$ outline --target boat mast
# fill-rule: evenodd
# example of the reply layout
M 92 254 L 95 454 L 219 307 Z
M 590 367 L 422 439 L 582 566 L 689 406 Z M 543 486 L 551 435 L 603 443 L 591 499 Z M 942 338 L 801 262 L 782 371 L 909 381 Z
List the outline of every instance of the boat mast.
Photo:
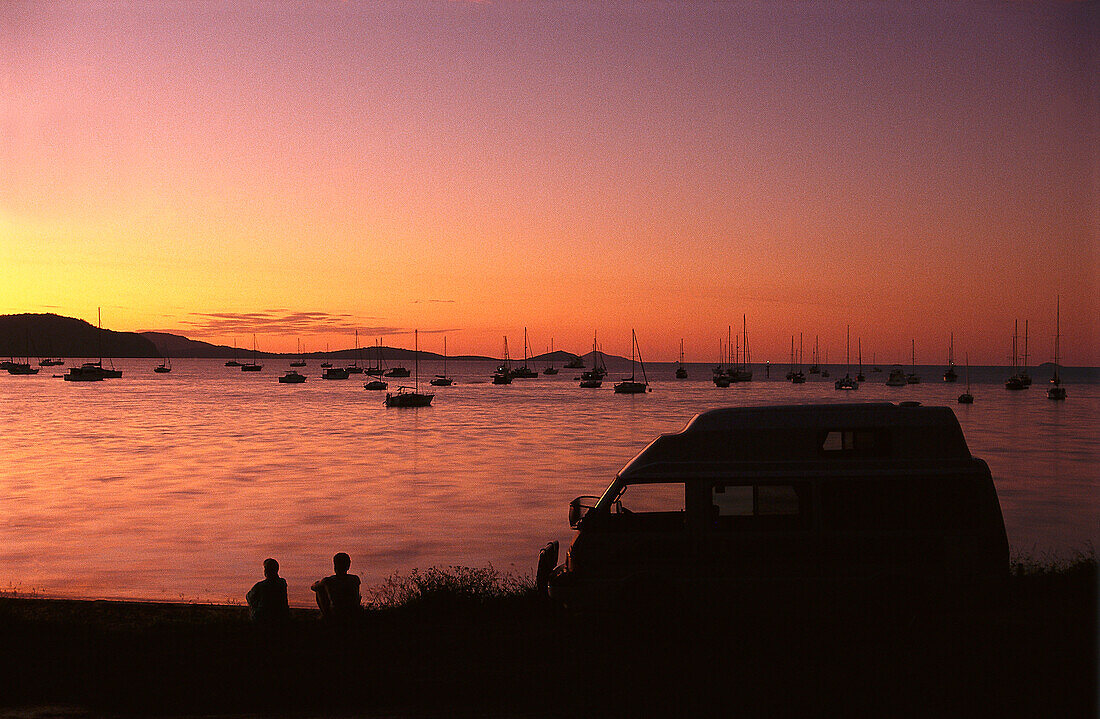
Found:
M 1017 367 L 1017 354 L 1018 332 L 1018 319 L 1015 319 L 1012 347 L 1012 361 L 1013 375 L 1018 374 Z
M 846 332 L 846 379 L 850 374 L 850 324 L 848 324 Z
M 747 341 L 747 322 L 746 315 L 743 313 L 743 333 L 742 331 L 744 354 L 744 362 L 747 369 L 749 367 L 750 363 Z
M 632 331 L 632 369 L 631 382 L 635 382 L 635 353 L 636 339 L 633 328 Z
M 1028 356 L 1028 321 L 1029 320 L 1025 319 L 1025 343 L 1023 357 L 1023 373 L 1026 374 L 1027 372 Z
M 418 330 L 414 329 L 414 392 L 418 392 Z
M 1060 385 L 1060 379 L 1058 374 L 1059 364 L 1060 326 L 1060 295 L 1058 295 L 1056 301 L 1056 328 L 1055 345 L 1054 368 L 1054 374 L 1052 382 L 1055 386 Z

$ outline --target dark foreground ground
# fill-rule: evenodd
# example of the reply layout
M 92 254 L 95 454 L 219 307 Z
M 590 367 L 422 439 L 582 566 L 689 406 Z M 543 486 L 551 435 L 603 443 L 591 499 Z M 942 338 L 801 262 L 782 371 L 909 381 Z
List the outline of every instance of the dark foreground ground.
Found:
M 840 610 L 808 602 L 744 611 L 727 603 L 704 605 L 688 612 L 662 607 L 611 614 L 577 616 L 543 604 L 528 588 L 513 586 L 505 591 L 443 583 L 387 600 L 392 606 L 366 611 L 359 626 L 326 627 L 312 611 L 297 610 L 288 627 L 262 632 L 248 623 L 246 610 L 240 607 L 0 598 L 0 709 L 52 706 L 80 707 L 92 714 L 263 714 L 353 716 L 892 716 L 1097 717 L 1097 574 L 1095 557 L 1056 568 L 1035 568 L 1012 577 L 1005 602 L 998 609 L 921 612 L 870 602 Z

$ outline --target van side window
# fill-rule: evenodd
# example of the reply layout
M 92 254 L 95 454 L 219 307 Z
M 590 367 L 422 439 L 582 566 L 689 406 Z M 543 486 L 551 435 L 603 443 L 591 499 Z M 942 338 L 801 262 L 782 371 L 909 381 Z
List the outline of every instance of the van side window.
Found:
M 712 496 L 714 505 L 717 509 L 718 516 L 722 517 L 733 516 L 754 516 L 754 487 L 750 485 L 739 486 L 725 485 L 716 485 L 713 489 Z
M 888 440 L 889 435 L 881 430 L 857 429 L 826 430 L 819 435 L 819 446 L 821 453 L 826 455 L 839 454 L 883 455 L 889 454 Z
M 810 488 L 806 483 L 738 485 L 719 482 L 712 487 L 712 510 L 715 527 L 728 529 L 765 530 L 800 529 L 809 527 L 809 516 Z

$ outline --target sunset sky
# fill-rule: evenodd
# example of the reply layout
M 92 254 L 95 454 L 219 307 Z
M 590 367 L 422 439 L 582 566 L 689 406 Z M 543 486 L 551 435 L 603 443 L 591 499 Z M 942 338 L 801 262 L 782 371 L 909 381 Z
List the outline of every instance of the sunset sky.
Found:
M 786 362 L 791 334 L 820 335 L 834 362 L 843 362 L 845 324 L 882 363 L 907 360 L 912 338 L 921 364 L 943 363 L 952 331 L 958 361 L 1008 364 L 1014 318 L 1030 320 L 1033 363 L 1052 359 L 1056 294 L 1062 297 L 1063 360 L 1070 365 L 1100 364 L 1100 192 L 1100 28 L 1098 3 L 660 2 L 8 2 L 0 4 L 0 313 L 53 312 L 94 321 L 98 305 L 109 329 L 170 331 L 213 342 L 249 344 L 253 332 L 268 351 L 348 347 L 357 328 L 363 341 L 412 346 L 411 328 L 421 328 L 421 348 L 440 351 L 445 332 L 451 353 L 500 355 L 503 334 L 515 356 L 527 325 L 534 346 L 585 352 L 597 331 L 606 351 L 629 356 L 632 327 L 648 360 L 673 360 L 684 337 L 689 360 L 714 361 L 720 338 L 747 313 L 753 359 Z

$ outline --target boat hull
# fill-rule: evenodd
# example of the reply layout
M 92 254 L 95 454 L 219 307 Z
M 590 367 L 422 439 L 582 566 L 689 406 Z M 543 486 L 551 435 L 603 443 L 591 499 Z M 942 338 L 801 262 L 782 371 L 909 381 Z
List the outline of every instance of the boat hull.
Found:
M 412 392 L 399 392 L 397 393 L 388 393 L 384 401 L 385 406 L 390 407 L 428 407 L 435 395 L 429 394 L 423 394 Z

